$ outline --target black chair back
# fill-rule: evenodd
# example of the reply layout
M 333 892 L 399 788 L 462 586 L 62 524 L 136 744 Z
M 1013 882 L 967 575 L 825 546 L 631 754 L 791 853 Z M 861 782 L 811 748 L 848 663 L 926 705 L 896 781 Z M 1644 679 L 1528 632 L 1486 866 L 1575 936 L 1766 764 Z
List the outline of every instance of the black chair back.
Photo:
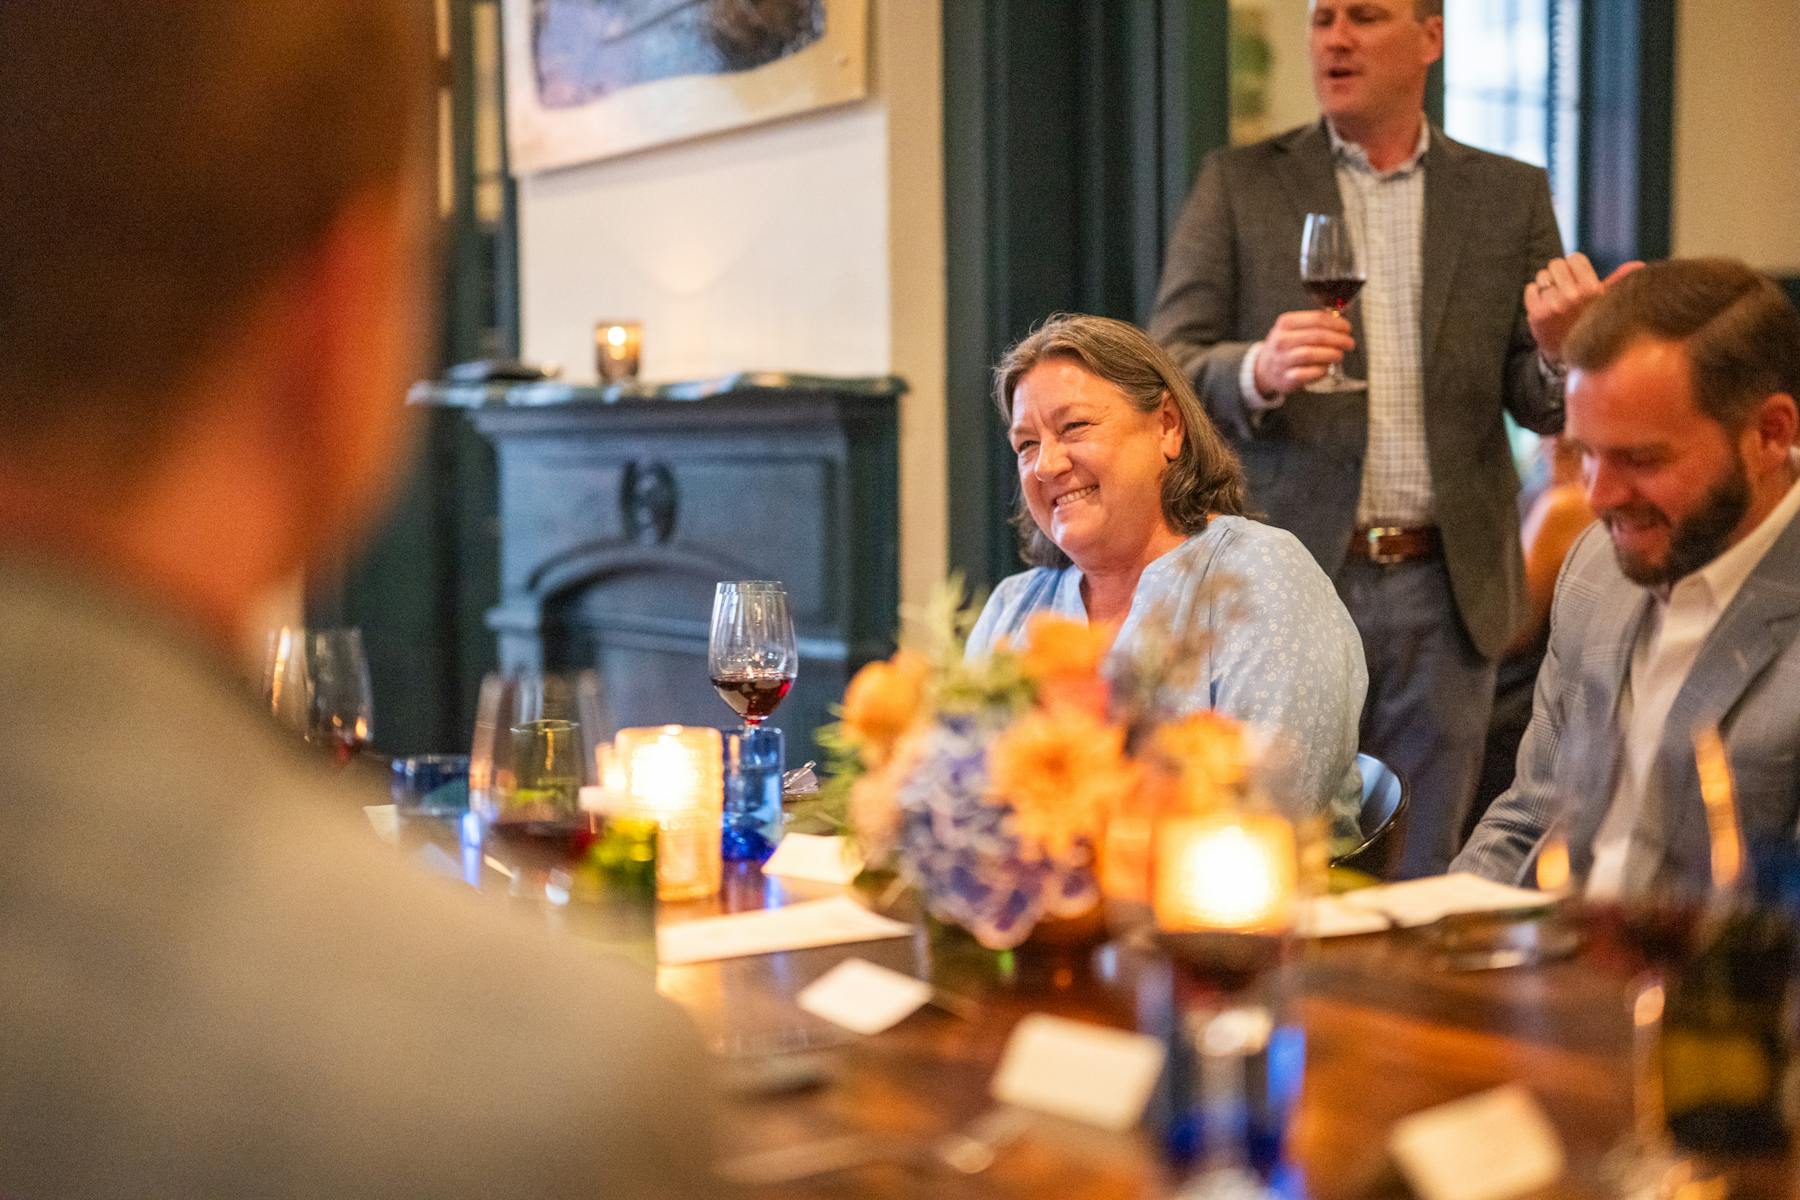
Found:
M 1332 859 L 1332 865 L 1362 872 L 1380 879 L 1390 879 L 1397 867 L 1404 839 L 1404 820 L 1409 801 L 1408 789 L 1399 775 L 1379 759 L 1359 752 L 1356 760 L 1362 783 L 1362 797 L 1358 815 L 1359 845 Z

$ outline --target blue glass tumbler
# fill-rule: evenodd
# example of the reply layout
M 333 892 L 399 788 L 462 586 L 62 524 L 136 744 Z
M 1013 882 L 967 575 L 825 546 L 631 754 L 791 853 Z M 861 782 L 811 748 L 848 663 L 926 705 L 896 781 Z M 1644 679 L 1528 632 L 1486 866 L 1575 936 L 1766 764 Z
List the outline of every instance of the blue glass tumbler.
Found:
M 400 813 L 410 815 L 445 817 L 457 815 L 468 810 L 469 755 L 461 754 L 428 754 L 393 759 L 390 795 Z
M 724 784 L 721 856 L 725 862 L 762 861 L 769 856 L 782 834 L 782 778 L 784 767 L 784 739 L 780 729 L 762 724 L 724 733 Z

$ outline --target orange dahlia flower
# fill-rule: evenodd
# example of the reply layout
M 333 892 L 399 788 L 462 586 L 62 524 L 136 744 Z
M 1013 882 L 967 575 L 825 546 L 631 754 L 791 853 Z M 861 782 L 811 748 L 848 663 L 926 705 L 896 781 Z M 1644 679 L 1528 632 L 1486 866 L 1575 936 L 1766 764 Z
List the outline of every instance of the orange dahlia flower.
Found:
M 887 760 L 898 740 L 921 718 L 932 668 L 921 655 L 902 648 L 891 659 L 868 663 L 856 673 L 845 692 L 841 722 L 845 738 L 854 744 L 867 767 L 878 767 Z
M 1060 707 L 1029 712 L 1014 722 L 991 744 L 987 757 L 990 780 L 990 801 L 1011 805 L 1015 818 L 1015 830 L 1027 847 L 1053 859 L 1065 856 L 1079 840 L 1097 848 L 1107 820 L 1136 782 L 1137 768 L 1124 753 L 1124 732 L 1083 709 Z

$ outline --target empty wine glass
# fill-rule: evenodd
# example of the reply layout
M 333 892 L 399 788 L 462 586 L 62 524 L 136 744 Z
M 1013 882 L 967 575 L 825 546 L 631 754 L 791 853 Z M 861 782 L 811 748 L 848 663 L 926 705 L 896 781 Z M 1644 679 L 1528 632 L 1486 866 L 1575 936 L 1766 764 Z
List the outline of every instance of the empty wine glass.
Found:
M 1302 283 L 1315 301 L 1324 308 L 1340 316 L 1361 290 L 1365 277 L 1348 219 L 1337 214 L 1307 213 L 1305 220 L 1300 259 Z M 1367 389 L 1367 382 L 1345 377 L 1339 361 L 1329 364 L 1325 377 L 1307 386 L 1309 391 L 1325 393 L 1357 392 Z
M 597 783 L 596 750 L 607 734 L 598 676 L 591 670 L 558 672 L 515 671 L 490 673 L 481 684 L 469 765 L 469 804 L 485 825 L 556 825 L 580 819 L 580 787 Z
M 330 751 L 337 765 L 347 765 L 370 741 L 373 732 L 372 691 L 369 670 L 360 631 L 354 627 L 312 631 L 288 625 L 272 632 L 264 665 L 262 695 L 272 715 L 311 743 Z
M 791 688 L 798 670 L 798 654 L 788 598 L 782 583 L 770 581 L 730 581 L 717 584 L 708 657 L 711 682 L 723 700 L 743 719 L 747 731 L 761 725 L 774 711 Z
M 308 655 L 312 686 L 308 725 L 309 741 L 329 750 L 338 766 L 348 765 L 371 739 L 373 729 L 371 679 L 360 630 L 352 628 L 317 631 L 309 638 Z
M 600 818 L 582 806 L 581 788 L 599 783 L 596 751 L 608 734 L 598 675 L 591 670 L 555 672 L 517 671 L 488 674 L 481 685 L 469 760 L 469 808 L 485 852 L 504 865 L 510 893 L 517 898 L 567 903 L 567 868 L 587 851 L 599 830 Z

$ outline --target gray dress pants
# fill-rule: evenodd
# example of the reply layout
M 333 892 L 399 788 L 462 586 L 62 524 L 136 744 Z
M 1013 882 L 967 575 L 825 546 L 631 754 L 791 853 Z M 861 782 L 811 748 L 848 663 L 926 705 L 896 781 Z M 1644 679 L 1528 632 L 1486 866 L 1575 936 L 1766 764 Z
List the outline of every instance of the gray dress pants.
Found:
M 1399 878 L 1442 873 L 1456 853 L 1480 768 L 1494 695 L 1497 664 L 1476 652 L 1457 614 L 1446 567 L 1440 558 L 1382 565 L 1351 557 L 1336 574 L 1335 585 L 1361 635 L 1370 682 L 1361 722 L 1360 749 L 1379 758 L 1400 774 L 1411 792 Z

